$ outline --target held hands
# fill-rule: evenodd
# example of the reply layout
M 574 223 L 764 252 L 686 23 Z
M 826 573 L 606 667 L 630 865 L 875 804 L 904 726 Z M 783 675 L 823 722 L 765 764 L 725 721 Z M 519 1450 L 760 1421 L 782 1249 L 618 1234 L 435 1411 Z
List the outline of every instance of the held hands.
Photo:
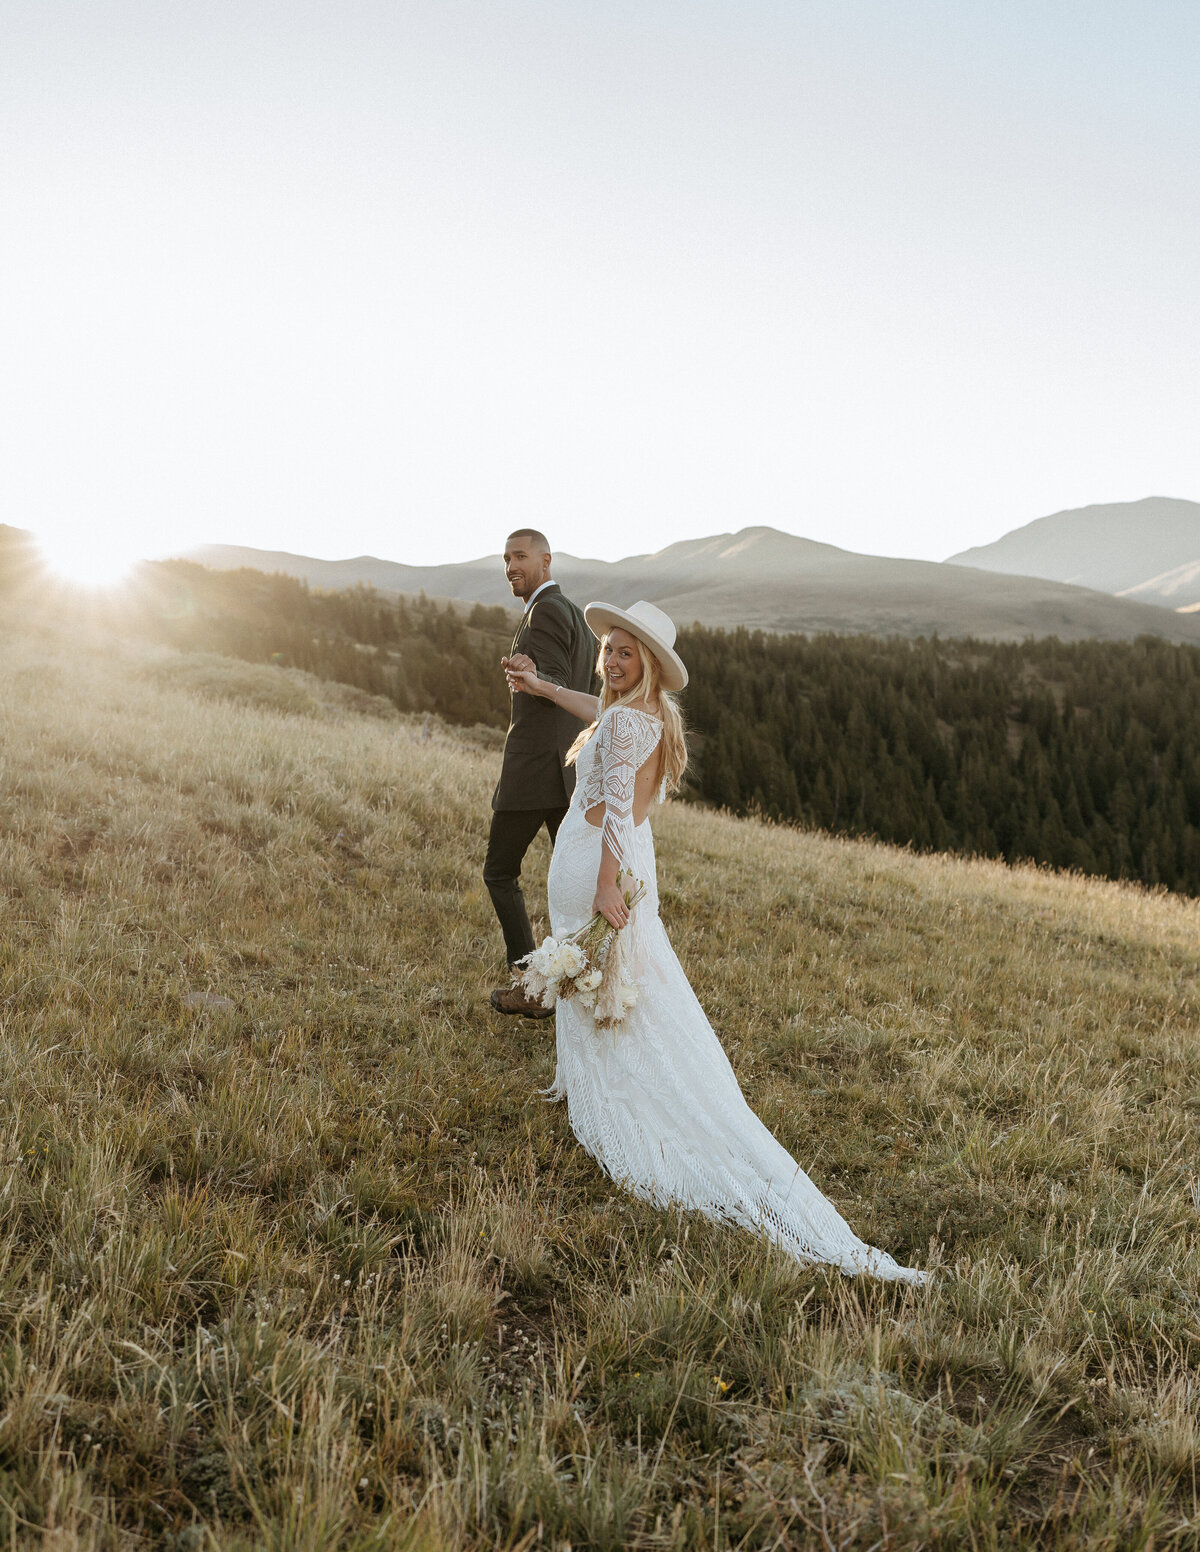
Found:
M 515 654 L 510 657 L 503 657 L 501 661 L 510 690 L 535 695 L 546 693 L 547 686 L 538 678 L 535 666 L 531 658 L 524 654 Z

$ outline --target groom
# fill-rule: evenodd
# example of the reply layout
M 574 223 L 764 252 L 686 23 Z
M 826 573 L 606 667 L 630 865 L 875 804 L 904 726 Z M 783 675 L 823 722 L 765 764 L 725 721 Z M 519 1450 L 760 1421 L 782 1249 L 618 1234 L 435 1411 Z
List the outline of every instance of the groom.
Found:
M 501 774 L 492 801 L 493 814 L 483 876 L 502 928 L 510 968 L 535 948 L 520 882 L 521 864 L 530 845 L 544 823 L 552 844 L 574 789 L 574 768 L 565 766 L 564 756 L 581 729 L 578 719 L 545 698 L 521 694 L 511 696 L 509 725 L 504 748 Z M 591 693 L 597 644 L 579 609 L 550 577 L 551 555 L 546 537 L 538 531 L 525 529 L 510 534 L 504 550 L 505 573 L 513 594 L 525 602 L 524 614 L 502 667 L 535 668 L 540 676 L 566 688 Z M 491 1005 L 504 1014 L 544 1017 L 551 1013 L 517 987 L 509 986 L 492 990 Z

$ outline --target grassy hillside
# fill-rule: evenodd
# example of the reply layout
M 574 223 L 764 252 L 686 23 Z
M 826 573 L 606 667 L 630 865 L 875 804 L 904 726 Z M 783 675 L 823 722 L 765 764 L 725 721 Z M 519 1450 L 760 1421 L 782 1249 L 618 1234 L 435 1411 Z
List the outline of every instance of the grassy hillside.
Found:
M 496 755 L 300 675 L 89 640 L 0 636 L 0 1027 L 5 1162 L 0 1246 L 0 1530 L 13 1546 L 301 1548 L 1196 1546 L 1200 1334 L 1200 1190 L 1194 1150 L 1200 1099 L 1200 905 L 1130 887 L 901 852 L 672 807 L 656 821 L 665 919 L 754 1105 L 867 1238 L 937 1272 L 924 1292 L 798 1268 L 749 1237 L 628 1201 L 572 1142 L 564 1112 L 537 1097 L 553 1073 L 552 1027 L 502 1020 L 486 1007 L 500 943 L 478 876 Z

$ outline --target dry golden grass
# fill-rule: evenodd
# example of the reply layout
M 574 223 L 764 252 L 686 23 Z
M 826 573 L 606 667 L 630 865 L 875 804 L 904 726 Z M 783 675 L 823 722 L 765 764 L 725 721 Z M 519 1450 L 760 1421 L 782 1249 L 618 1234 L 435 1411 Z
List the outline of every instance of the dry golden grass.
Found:
M 221 1548 L 1150 1547 L 1199 1544 L 1200 1337 L 1200 907 L 1119 886 L 803 835 L 676 806 L 657 820 L 664 917 L 754 1105 L 868 1239 L 938 1272 L 920 1293 L 796 1267 L 752 1238 L 626 1200 L 572 1142 L 563 1112 L 536 1097 L 553 1072 L 552 1027 L 501 1020 L 485 1005 L 500 946 L 479 874 L 496 753 L 300 676 L 47 633 L 0 636 L 0 1183 L 0 1527 L 11 1546 Z

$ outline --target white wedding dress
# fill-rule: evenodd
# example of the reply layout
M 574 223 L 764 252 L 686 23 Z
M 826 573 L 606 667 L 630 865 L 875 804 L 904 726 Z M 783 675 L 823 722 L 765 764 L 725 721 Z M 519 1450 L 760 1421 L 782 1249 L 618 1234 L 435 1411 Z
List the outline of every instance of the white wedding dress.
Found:
M 763 1233 L 801 1263 L 829 1263 L 847 1272 L 920 1284 L 925 1277 L 862 1241 L 748 1106 L 722 1047 L 690 986 L 659 918 L 655 857 L 649 820 L 635 826 L 633 815 L 634 778 L 663 735 L 660 719 L 625 706 L 610 707 L 578 756 L 575 796 L 557 835 L 547 884 L 552 933 L 560 939 L 591 920 L 603 837 L 626 870 L 645 883 L 646 895 L 631 913 L 626 946 L 640 987 L 639 1002 L 616 1029 L 599 1029 L 577 999 L 556 1002 L 557 1070 L 550 1097 L 568 1101 L 569 1120 L 577 1139 L 611 1177 L 638 1197 L 661 1206 L 680 1206 Z M 601 803 L 606 807 L 603 829 L 589 822 L 585 814 Z

